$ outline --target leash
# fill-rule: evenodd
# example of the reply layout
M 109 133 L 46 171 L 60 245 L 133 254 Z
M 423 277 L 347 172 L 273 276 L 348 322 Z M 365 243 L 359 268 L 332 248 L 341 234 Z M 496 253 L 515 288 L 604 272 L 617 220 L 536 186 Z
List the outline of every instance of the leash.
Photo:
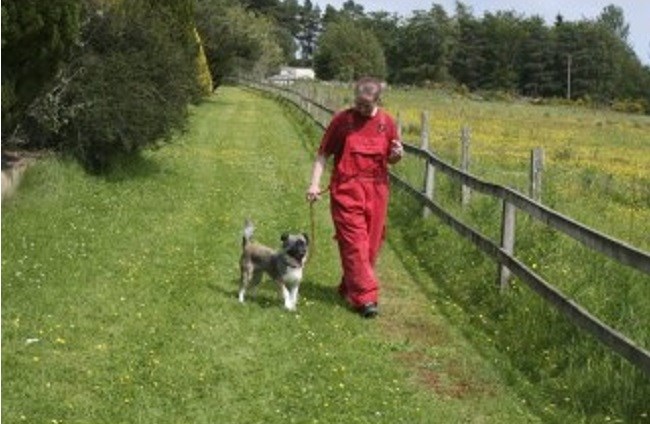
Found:
M 308 263 L 315 254 L 316 250 L 315 224 L 315 220 L 314 203 L 317 201 L 309 201 L 310 213 L 310 253 L 307 260 Z M 329 185 L 327 188 L 319 193 L 320 195 L 327 193 L 330 189 Z
M 310 253 L 307 259 L 308 263 L 314 255 L 316 250 L 315 235 L 315 228 L 314 205 L 314 201 L 310 202 L 310 223 L 311 227 L 310 238 L 311 236 L 310 245 Z

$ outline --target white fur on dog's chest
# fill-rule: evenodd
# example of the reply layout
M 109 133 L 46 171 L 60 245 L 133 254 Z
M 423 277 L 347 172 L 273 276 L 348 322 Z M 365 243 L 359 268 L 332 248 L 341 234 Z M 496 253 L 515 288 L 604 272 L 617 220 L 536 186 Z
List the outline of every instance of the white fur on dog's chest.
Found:
M 282 280 L 286 283 L 294 284 L 298 284 L 302 280 L 303 272 L 303 268 L 301 267 L 293 268 L 295 267 L 288 267 L 284 275 L 282 276 Z

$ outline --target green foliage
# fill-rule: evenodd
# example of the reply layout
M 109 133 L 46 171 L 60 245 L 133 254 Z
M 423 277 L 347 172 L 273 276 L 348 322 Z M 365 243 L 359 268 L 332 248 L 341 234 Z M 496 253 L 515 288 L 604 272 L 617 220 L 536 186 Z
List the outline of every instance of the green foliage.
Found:
M 434 5 L 429 12 L 417 11 L 409 18 L 399 32 L 398 50 L 394 52 L 399 55 L 397 61 L 399 68 L 393 71 L 393 75 L 396 81 L 405 83 L 430 81 L 443 82 L 450 80 L 449 68 L 455 42 L 455 30 L 449 17 L 441 5 Z
M 197 70 L 197 76 L 198 84 L 203 95 L 209 95 L 213 90 L 213 81 L 203 46 L 202 41 L 199 36 L 198 31 L 194 29 L 195 38 L 198 48 L 196 55 L 195 62 Z
M 383 50 L 374 34 L 369 30 L 359 27 L 351 19 L 342 19 L 328 25 L 319 40 L 319 45 L 314 58 L 315 71 L 318 78 L 325 80 L 337 79 L 343 81 L 349 81 L 367 75 L 383 78 L 386 76 L 386 62 Z
M 473 16 L 468 8 L 461 3 L 458 3 L 456 13 L 458 42 L 451 62 L 451 72 L 458 83 L 465 85 L 470 89 L 474 90 L 480 87 L 483 76 L 482 70 L 486 60 L 484 56 L 484 52 L 488 47 L 483 36 L 483 29 L 480 21 Z
M 321 11 L 318 5 L 314 7 L 310 0 L 305 0 L 304 5 L 299 10 L 298 21 L 300 24 L 301 29 L 296 35 L 300 45 L 301 59 L 303 63 L 308 64 L 312 62 L 316 47 L 317 39 L 321 31 Z
M 251 36 L 255 31 L 251 28 L 241 35 L 236 28 L 247 28 L 246 19 L 232 15 L 231 22 L 239 22 L 234 30 L 228 23 L 222 23 L 226 8 L 243 6 L 245 10 L 268 18 L 272 26 L 273 40 L 282 47 L 284 63 L 315 67 L 319 78 L 348 80 L 366 72 L 384 75 L 389 82 L 430 86 L 437 84 L 460 84 L 473 91 L 499 91 L 535 97 L 566 97 L 568 93 L 567 80 L 568 57 L 572 60 L 571 78 L 573 99 L 589 99 L 595 105 L 608 105 L 618 98 L 650 103 L 650 69 L 642 65 L 628 43 L 629 26 L 620 7 L 609 5 L 595 18 L 569 22 L 559 16 L 557 22 L 550 26 L 539 16 L 527 17 L 514 11 L 495 11 L 476 18 L 470 7 L 460 2 L 456 3 L 454 14 L 449 14 L 440 4 L 434 4 L 427 10 L 417 10 L 405 17 L 383 11 L 367 12 L 362 5 L 350 0 L 343 2 L 339 8 L 327 4 L 323 13 L 309 0 L 300 5 L 297 0 L 238 1 L 234 0 L 198 0 L 219 12 L 213 18 L 210 13 L 198 12 L 197 19 L 204 19 L 202 32 L 213 32 L 221 37 L 212 36 L 211 66 L 221 77 L 249 67 L 259 55 Z M 379 42 L 384 59 L 375 61 L 376 45 L 374 38 Z M 301 58 L 295 58 L 296 43 L 300 46 Z
M 8 0 L 2 2 L 2 125 L 3 137 L 14 129 L 22 117 L 29 104 L 38 96 L 53 79 L 69 49 L 78 37 L 80 18 L 81 0 L 53 0 L 49 1 L 33 0 Z
M 278 43 L 277 32 L 271 19 L 251 12 L 238 5 L 226 0 L 198 0 L 195 17 L 197 28 L 202 38 L 209 66 L 216 85 L 220 84 L 225 77 L 233 76 L 241 72 L 264 76 L 277 69 L 283 59 L 283 52 Z
M 564 81 L 556 79 L 551 65 L 555 61 L 554 40 L 552 32 L 545 24 L 541 17 L 533 17 L 524 21 L 523 25 L 525 34 L 518 65 L 520 70 L 518 77 L 518 87 L 524 95 L 532 96 L 536 97 L 557 95 L 562 89 Z
M 610 4 L 603 9 L 597 20 L 597 22 L 601 24 L 624 43 L 628 43 L 629 29 L 629 25 L 625 21 L 624 13 L 621 7 Z
M 485 45 L 490 47 L 483 50 L 484 64 L 482 71 L 481 88 L 492 89 L 515 90 L 518 80 L 518 56 L 521 54 L 526 35 L 522 23 L 522 18 L 513 12 L 498 12 L 494 14 L 490 13 L 485 14 L 482 21 L 482 33 L 485 38 Z
M 116 6 L 104 8 L 89 5 L 86 14 L 86 22 L 82 34 L 82 42 L 53 88 L 30 107 L 26 128 L 32 146 L 58 148 L 76 157 L 90 170 L 96 172 L 104 171 L 117 159 L 123 156 L 136 154 L 144 148 L 153 146 L 171 135 L 174 129 L 182 128 L 186 118 L 186 105 L 199 94 L 195 61 L 197 43 L 184 23 L 164 8 L 151 9 L 144 0 L 125 0 Z
M 616 111 L 628 113 L 643 114 L 648 111 L 648 105 L 645 101 L 641 100 L 618 100 L 612 103 L 612 109 Z

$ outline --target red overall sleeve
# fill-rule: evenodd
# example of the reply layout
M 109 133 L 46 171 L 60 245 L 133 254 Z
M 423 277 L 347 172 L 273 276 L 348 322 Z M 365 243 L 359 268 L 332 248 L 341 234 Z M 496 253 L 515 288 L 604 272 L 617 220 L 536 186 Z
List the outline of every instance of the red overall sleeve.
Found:
M 385 155 L 390 156 L 391 142 L 393 140 L 398 140 L 397 127 L 393 118 L 385 111 L 381 110 L 380 113 L 384 114 L 380 120 L 386 127 L 385 136 L 388 142 L 388 150 Z
M 336 114 L 328 126 L 323 136 L 318 150 L 318 154 L 328 157 L 333 154 L 334 156 L 340 155 L 345 139 L 345 131 L 348 120 L 347 115 L 348 111 L 346 110 Z

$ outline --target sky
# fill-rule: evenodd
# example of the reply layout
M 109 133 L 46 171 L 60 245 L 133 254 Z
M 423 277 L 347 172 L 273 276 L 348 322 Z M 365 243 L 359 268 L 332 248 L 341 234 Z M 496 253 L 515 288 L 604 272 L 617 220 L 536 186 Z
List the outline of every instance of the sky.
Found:
M 486 12 L 494 12 L 500 10 L 513 10 L 526 16 L 541 15 L 550 26 L 559 12 L 567 21 L 596 18 L 607 5 L 613 4 L 623 9 L 625 20 L 630 26 L 629 41 L 642 63 L 650 65 L 650 0 L 463 0 L 463 3 L 471 7 L 475 16 L 480 17 Z M 413 10 L 429 10 L 434 3 L 442 5 L 449 14 L 453 14 L 455 10 L 455 0 L 355 0 L 355 3 L 363 5 L 366 12 L 379 11 L 394 12 L 405 17 L 409 16 Z M 328 3 L 338 9 L 346 0 L 313 0 L 313 4 L 318 4 L 323 11 Z

